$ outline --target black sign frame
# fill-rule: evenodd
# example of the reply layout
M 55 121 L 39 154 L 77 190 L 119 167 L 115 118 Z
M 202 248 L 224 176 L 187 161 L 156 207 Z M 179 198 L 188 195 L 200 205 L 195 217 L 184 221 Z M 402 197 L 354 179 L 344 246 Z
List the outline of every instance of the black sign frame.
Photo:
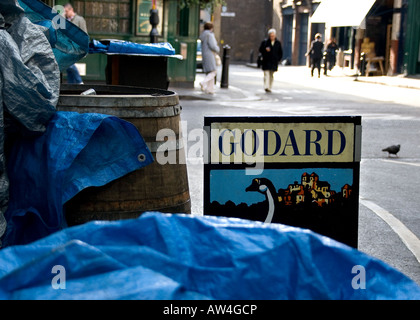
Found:
M 204 173 L 204 214 L 239 218 L 264 222 L 281 223 L 302 228 L 306 228 L 356 248 L 358 243 L 359 195 L 361 144 L 361 116 L 320 116 L 262 117 L 205 117 L 204 124 L 208 139 L 208 152 L 205 156 Z M 286 142 L 282 135 L 283 144 L 291 152 L 295 151 L 291 143 L 287 144 L 291 135 L 290 131 L 294 128 L 330 128 L 325 131 L 330 138 L 339 136 L 334 128 L 346 128 L 352 141 L 352 156 L 336 162 L 330 156 L 325 162 L 317 158 L 313 161 L 300 162 L 298 157 L 283 162 L 245 163 L 235 163 L 231 161 L 212 161 L 212 147 L 218 146 L 220 153 L 224 146 L 219 134 L 212 137 L 211 131 L 216 124 L 222 131 L 231 124 L 249 126 L 267 124 L 264 137 L 278 137 L 283 133 L 275 134 L 273 129 L 268 129 L 272 123 L 276 129 L 286 127 L 290 132 Z M 306 129 L 302 137 L 308 137 L 312 142 L 305 148 L 308 154 L 316 153 L 318 135 L 321 130 Z M 232 136 L 229 145 L 238 147 L 241 143 Z M 281 159 L 280 148 L 274 148 L 270 151 L 264 149 L 265 154 L 270 154 L 279 149 L 279 155 Z M 338 149 L 326 151 L 330 146 L 326 146 L 324 152 L 334 155 Z M 257 194 L 262 201 L 255 202 Z M 239 129 L 242 134 L 246 131 L 244 127 Z M 248 137 L 253 135 L 248 131 Z M 220 140 L 215 142 L 216 136 Z M 229 133 L 234 131 L 229 129 Z

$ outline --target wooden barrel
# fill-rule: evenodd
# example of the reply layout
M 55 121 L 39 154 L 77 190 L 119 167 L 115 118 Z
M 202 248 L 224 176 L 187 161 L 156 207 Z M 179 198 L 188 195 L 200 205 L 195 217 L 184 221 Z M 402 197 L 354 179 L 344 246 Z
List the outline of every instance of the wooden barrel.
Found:
M 191 213 L 191 207 L 187 171 L 180 124 L 180 118 L 181 108 L 178 95 L 173 92 L 159 89 L 105 85 L 62 85 L 57 110 L 62 111 L 71 111 L 81 113 L 99 113 L 113 115 L 130 122 L 136 126 L 146 142 L 155 160 L 152 164 L 128 174 L 101 187 L 90 187 L 83 190 L 65 204 L 66 219 L 69 225 L 75 225 L 94 220 L 115 220 L 138 217 L 142 213 L 148 211 L 156 211 L 170 213 Z M 176 159 L 176 163 L 161 164 L 157 160 L 161 155 L 157 153 L 159 146 L 165 143 L 165 150 L 168 143 L 161 141 L 156 141 L 157 132 L 162 129 L 168 129 L 175 133 L 174 142 L 166 153 L 165 157 Z M 92 88 L 96 91 L 97 95 L 79 95 L 83 92 Z

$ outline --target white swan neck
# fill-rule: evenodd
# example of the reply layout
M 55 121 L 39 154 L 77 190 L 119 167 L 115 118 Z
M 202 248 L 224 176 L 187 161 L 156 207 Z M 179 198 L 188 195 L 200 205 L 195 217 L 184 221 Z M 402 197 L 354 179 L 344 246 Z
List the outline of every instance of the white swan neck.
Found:
M 275 209 L 274 200 L 269 189 L 267 189 L 266 193 L 267 201 L 268 199 L 269 208 L 267 216 L 264 222 L 265 223 L 271 223 L 273 218 Z

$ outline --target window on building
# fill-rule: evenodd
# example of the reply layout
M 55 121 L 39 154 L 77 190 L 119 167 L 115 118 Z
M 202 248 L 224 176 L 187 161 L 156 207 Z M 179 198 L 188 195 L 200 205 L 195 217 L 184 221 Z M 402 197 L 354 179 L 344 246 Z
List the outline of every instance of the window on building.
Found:
M 72 2 L 75 12 L 85 18 L 89 34 L 129 34 L 131 31 L 131 9 L 132 5 L 130 0 L 104 0 L 100 1 L 86 0 L 77 0 Z
M 177 18 L 178 22 L 177 24 L 178 28 L 177 33 L 179 36 L 188 36 L 189 34 L 189 9 L 188 7 L 184 7 L 184 8 L 178 10 L 178 14 Z

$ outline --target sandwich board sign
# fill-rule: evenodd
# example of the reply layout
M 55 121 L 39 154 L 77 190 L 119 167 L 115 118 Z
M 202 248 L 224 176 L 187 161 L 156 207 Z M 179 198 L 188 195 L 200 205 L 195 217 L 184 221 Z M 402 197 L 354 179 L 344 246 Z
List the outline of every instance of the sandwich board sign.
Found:
M 335 116 L 311 117 L 304 117 L 205 117 L 204 123 L 208 138 L 208 145 L 206 159 L 204 166 L 204 214 L 239 218 L 260 221 L 267 223 L 279 223 L 308 229 L 356 248 L 358 239 L 359 182 L 361 149 L 361 116 Z

